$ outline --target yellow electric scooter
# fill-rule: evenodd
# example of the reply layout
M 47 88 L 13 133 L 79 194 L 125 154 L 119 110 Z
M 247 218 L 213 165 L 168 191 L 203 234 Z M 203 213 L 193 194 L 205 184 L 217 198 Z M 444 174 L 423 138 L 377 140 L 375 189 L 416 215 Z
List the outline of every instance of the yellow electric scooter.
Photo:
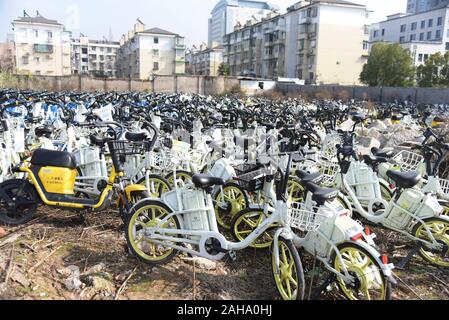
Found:
M 131 208 L 132 202 L 149 197 L 146 187 L 141 185 L 124 185 L 124 163 L 127 155 L 128 141 L 111 140 L 107 142 L 113 165 L 109 175 L 108 182 L 98 199 L 90 199 L 75 197 L 74 185 L 77 173 L 74 155 L 68 152 L 37 149 L 33 154 L 30 161 L 24 161 L 20 166 L 15 168 L 14 171 L 26 174 L 25 178 L 8 180 L 0 184 L 0 222 L 9 225 L 18 225 L 23 224 L 31 220 L 35 214 L 38 206 L 42 204 L 47 206 L 80 210 L 100 211 L 111 206 L 114 190 L 118 196 L 118 204 L 126 215 Z M 152 147 L 158 138 L 156 133 L 151 142 Z

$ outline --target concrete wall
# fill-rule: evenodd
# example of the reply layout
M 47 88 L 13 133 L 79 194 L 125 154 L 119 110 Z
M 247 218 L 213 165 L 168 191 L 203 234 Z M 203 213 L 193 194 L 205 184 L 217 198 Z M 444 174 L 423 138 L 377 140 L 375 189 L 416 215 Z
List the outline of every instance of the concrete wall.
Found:
M 193 76 L 157 76 L 153 82 L 140 80 L 112 79 L 97 79 L 85 76 L 66 76 L 62 77 L 42 76 L 30 76 L 16 75 L 17 83 L 10 86 L 16 86 L 21 89 L 43 90 L 54 91 L 133 91 L 141 92 L 148 91 L 174 93 L 220 94 L 231 89 L 232 87 L 240 85 L 240 81 L 236 78 Z
M 278 83 L 276 87 L 277 90 L 287 95 L 303 95 L 312 97 L 323 98 L 331 97 L 334 98 L 346 98 L 360 100 L 370 100 L 376 102 L 384 102 L 405 101 L 405 100 L 417 103 L 430 104 L 445 104 L 449 103 L 449 88 L 404 88 L 382 87 L 343 86 L 304 86 L 293 84 Z

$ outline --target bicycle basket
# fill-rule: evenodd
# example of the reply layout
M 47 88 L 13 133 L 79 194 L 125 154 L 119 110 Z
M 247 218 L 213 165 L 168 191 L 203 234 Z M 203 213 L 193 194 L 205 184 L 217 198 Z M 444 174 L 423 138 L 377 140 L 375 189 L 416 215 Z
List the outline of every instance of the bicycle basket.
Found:
M 126 160 L 127 149 L 128 141 L 119 141 L 115 140 L 117 141 L 110 141 L 108 142 L 108 146 L 111 158 L 116 171 L 118 172 L 124 170 L 124 166 L 123 166 Z
M 392 159 L 400 166 L 402 172 L 417 171 L 419 166 L 423 161 L 423 156 L 420 156 L 422 155 L 406 150 L 404 150 L 400 152 Z
M 289 216 L 289 223 L 290 227 L 299 230 L 308 232 L 312 231 L 316 231 L 320 226 L 322 222 L 324 222 L 327 216 L 318 212 L 318 208 L 314 207 L 313 206 L 312 210 L 306 209 L 304 204 L 299 202 L 293 202 L 288 210 Z
M 326 187 L 333 187 L 340 167 L 338 163 L 333 162 L 326 160 L 322 159 L 318 161 L 319 172 L 324 175 L 323 176 L 323 180 L 321 184 L 322 185 Z
M 234 167 L 237 177 L 238 176 L 245 175 L 243 174 L 249 173 L 259 168 L 260 166 L 261 165 L 244 163 L 244 164 L 239 165 Z
M 442 193 L 443 193 L 443 197 L 448 198 L 449 200 L 449 180 L 441 179 L 439 179 L 439 181 Z
M 263 169 L 257 170 L 238 176 L 236 179 L 239 183 L 241 187 L 245 190 L 249 192 L 253 192 L 258 191 L 263 189 L 263 185 L 265 181 L 266 178 L 270 176 L 274 178 L 274 174 L 270 172 L 266 169 L 265 168 Z

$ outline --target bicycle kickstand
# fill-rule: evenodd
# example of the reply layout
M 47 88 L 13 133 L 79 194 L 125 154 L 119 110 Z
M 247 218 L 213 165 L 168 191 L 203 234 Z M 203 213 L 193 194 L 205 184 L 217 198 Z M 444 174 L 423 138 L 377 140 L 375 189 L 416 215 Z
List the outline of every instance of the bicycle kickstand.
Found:
M 416 246 L 409 251 L 408 255 L 404 258 L 396 265 L 395 266 L 396 269 L 404 270 L 406 266 L 410 261 L 418 252 L 422 247 L 423 245 L 420 243 L 419 242 Z
M 331 284 L 336 280 L 336 278 L 335 274 L 330 274 L 326 279 L 319 287 L 314 290 L 313 291 L 311 295 L 310 300 L 318 300 L 321 295 L 322 292 Z

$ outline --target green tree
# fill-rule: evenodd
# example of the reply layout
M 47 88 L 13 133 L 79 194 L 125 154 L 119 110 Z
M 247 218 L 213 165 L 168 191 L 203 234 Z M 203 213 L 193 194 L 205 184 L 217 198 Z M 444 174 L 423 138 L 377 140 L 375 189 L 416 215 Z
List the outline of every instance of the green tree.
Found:
M 367 62 L 364 66 L 360 78 L 361 82 L 370 86 L 380 86 L 405 87 L 413 85 L 415 73 L 415 70 L 412 59 L 408 50 L 404 49 L 398 44 L 377 43 L 373 46 Z
M 447 52 L 443 55 L 440 53 L 436 53 L 432 55 L 426 60 L 424 65 L 419 66 L 417 69 L 417 82 L 420 87 L 449 87 L 449 52 Z
M 230 69 L 229 65 L 225 64 L 226 63 L 221 63 L 218 68 L 218 72 L 220 76 L 229 76 L 230 74 Z

